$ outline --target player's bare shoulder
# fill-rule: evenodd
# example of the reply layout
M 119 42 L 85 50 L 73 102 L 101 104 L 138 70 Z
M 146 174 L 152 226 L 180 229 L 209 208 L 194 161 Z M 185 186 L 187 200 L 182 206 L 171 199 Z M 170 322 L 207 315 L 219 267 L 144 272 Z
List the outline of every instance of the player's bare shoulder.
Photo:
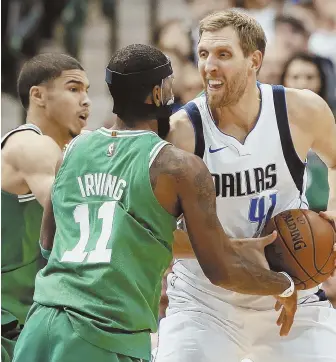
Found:
M 289 122 L 307 131 L 310 127 L 314 125 L 318 119 L 328 108 L 327 104 L 320 96 L 315 93 L 311 91 L 306 89 L 302 90 L 290 88 L 286 88 L 286 98 L 287 110 L 289 118 Z
M 195 174 L 198 174 L 200 169 L 202 170 L 205 168 L 208 174 L 206 167 L 201 159 L 193 154 L 189 152 L 180 149 L 172 145 L 167 144 L 160 152 L 154 161 L 151 167 L 150 171 L 151 181 L 154 186 L 159 175 L 164 175 L 172 177 L 177 182 L 188 179 Z
M 166 140 L 174 145 L 179 148 L 189 152 L 194 153 L 195 147 L 195 139 L 193 127 L 190 120 L 188 115 L 185 110 L 181 109 L 170 117 L 170 130 Z
M 167 211 L 177 216 L 179 215 L 181 205 L 188 199 L 192 200 L 197 203 L 197 207 L 201 207 L 206 211 L 209 207 L 209 202 L 215 198 L 214 184 L 211 176 L 203 161 L 195 155 L 177 148 L 171 145 L 166 145 L 160 152 L 151 166 L 150 171 L 150 178 L 152 187 L 158 200 Z
M 308 90 L 298 90 L 297 89 L 286 89 L 286 99 L 287 111 L 291 135 L 296 151 L 303 161 L 307 156 L 309 149 L 313 149 L 318 152 L 320 157 L 324 154 L 332 153 L 330 149 L 332 149 L 335 142 L 335 121 L 332 112 L 326 102 L 318 95 Z
M 52 162 L 53 158 L 58 158 L 62 151 L 55 141 L 50 137 L 42 135 L 30 130 L 26 130 L 24 131 L 16 132 L 8 138 L 2 150 L 2 160 L 10 164 L 15 168 L 18 169 L 30 167 L 32 163 L 41 161 Z

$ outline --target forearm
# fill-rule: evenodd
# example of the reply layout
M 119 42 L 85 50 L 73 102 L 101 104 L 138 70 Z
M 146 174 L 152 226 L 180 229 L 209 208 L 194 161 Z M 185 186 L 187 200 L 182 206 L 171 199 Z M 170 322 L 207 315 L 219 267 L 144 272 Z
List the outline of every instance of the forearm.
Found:
M 228 277 L 225 278 L 225 282 L 217 281 L 212 281 L 218 286 L 237 292 L 244 294 L 257 295 L 278 295 L 284 292 L 290 285 L 290 283 L 284 275 L 270 271 L 246 259 L 241 253 L 249 239 L 230 239 L 231 244 L 235 252 L 231 260 L 226 260 Z M 188 234 L 182 230 L 177 229 L 174 234 L 173 254 L 175 258 L 196 258 L 195 254 L 190 241 Z M 225 254 L 221 257 L 225 258 Z
M 244 294 L 257 295 L 261 295 L 265 296 L 270 295 L 280 295 L 287 289 L 290 287 L 290 283 L 287 277 L 282 274 L 268 270 L 254 263 L 249 261 L 237 253 L 228 259 L 228 265 L 229 265 L 227 273 L 228 275 L 224 283 L 216 283 L 217 285 L 230 290 Z
M 179 258 L 183 259 L 196 258 L 195 254 L 193 249 L 189 238 L 188 233 L 178 228 L 174 233 L 173 254 L 174 258 Z M 249 239 L 242 239 L 230 238 L 233 247 L 239 254 L 239 252 Z
M 335 167 L 329 168 L 328 171 L 328 175 L 329 191 L 328 210 L 329 211 L 336 211 L 336 165 Z

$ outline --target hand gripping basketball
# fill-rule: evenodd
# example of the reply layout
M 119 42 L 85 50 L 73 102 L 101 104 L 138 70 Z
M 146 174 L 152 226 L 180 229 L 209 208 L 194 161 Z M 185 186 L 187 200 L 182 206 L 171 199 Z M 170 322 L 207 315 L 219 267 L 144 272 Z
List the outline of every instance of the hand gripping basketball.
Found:
M 325 212 L 320 212 L 319 215 L 331 223 L 336 233 L 336 211 L 327 211 Z M 334 262 L 335 268 L 336 268 L 336 242 L 334 245 L 334 256 L 335 264 Z M 336 275 L 336 270 L 335 269 L 332 275 L 334 278 Z

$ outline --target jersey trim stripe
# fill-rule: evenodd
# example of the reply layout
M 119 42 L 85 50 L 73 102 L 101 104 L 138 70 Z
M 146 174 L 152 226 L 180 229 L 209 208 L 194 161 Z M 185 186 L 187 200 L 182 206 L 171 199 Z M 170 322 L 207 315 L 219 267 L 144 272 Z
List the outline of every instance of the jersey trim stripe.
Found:
M 205 145 L 202 118 L 200 112 L 197 106 L 194 102 L 190 101 L 183 108 L 186 112 L 192 124 L 194 129 L 195 139 L 195 147 L 194 154 L 203 159 L 205 149 Z
M 159 143 L 155 145 L 150 153 L 149 166 L 150 168 L 151 166 L 158 154 L 162 149 L 164 146 L 169 145 L 171 144 L 165 141 L 160 141 Z
M 18 195 L 18 199 L 19 203 L 22 203 L 35 200 L 37 198 L 32 194 L 28 194 L 30 195 L 26 195 L 29 197 L 19 197 L 22 195 Z
M 286 105 L 285 90 L 284 86 L 274 85 L 272 86 L 273 92 L 273 97 L 277 123 L 282 147 L 284 157 L 289 170 L 293 180 L 297 188 L 300 192 L 302 194 L 304 187 L 304 179 L 305 163 L 301 161 L 295 149 L 291 135 L 290 131 Z
M 80 135 L 82 134 L 78 135 L 72 140 L 71 141 L 65 148 L 63 156 L 63 161 L 67 155 L 68 155 L 69 151 L 73 148 L 74 144 L 79 137 L 83 135 Z
M 26 130 L 30 130 L 34 131 L 40 135 L 43 135 L 41 131 L 36 125 L 29 123 L 20 126 L 10 131 L 2 137 L 1 142 L 1 147 L 3 147 L 6 140 L 14 133 Z M 16 195 L 19 203 L 22 203 L 30 201 L 36 200 L 36 198 L 34 194 L 30 193 L 28 194 L 20 195 Z M 10 195 L 14 195 L 16 194 L 12 194 Z
M 111 130 L 107 129 L 104 127 L 103 127 L 98 130 L 98 131 L 103 134 L 107 136 L 111 137 L 113 136 L 111 134 L 113 131 L 116 132 L 116 135 L 112 137 L 114 137 L 132 137 L 140 135 L 154 134 L 156 133 L 152 131 L 138 130 Z
M 29 123 L 20 126 L 10 131 L 3 136 L 1 140 L 1 145 L 2 147 L 4 143 L 9 137 L 10 136 L 15 133 L 18 132 L 26 130 L 30 130 L 34 131 L 40 135 L 43 135 L 41 131 L 38 127 L 33 124 L 29 124 Z

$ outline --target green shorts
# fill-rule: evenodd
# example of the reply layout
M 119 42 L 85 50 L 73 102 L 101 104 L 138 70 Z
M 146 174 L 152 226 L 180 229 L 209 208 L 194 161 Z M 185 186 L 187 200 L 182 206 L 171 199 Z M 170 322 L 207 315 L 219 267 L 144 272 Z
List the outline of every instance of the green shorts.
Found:
M 32 308 L 27 319 L 23 330 L 16 344 L 13 362 L 25 362 L 29 361 L 40 362 L 133 362 L 148 362 L 143 360 L 122 355 L 98 348 L 83 339 L 74 331 L 66 313 L 61 309 L 52 308 L 40 305 L 35 303 Z
M 12 359 L 16 342 L 20 333 L 20 328 L 18 320 L 10 313 L 4 310 L 1 310 L 1 362 L 8 362 L 12 361 Z

